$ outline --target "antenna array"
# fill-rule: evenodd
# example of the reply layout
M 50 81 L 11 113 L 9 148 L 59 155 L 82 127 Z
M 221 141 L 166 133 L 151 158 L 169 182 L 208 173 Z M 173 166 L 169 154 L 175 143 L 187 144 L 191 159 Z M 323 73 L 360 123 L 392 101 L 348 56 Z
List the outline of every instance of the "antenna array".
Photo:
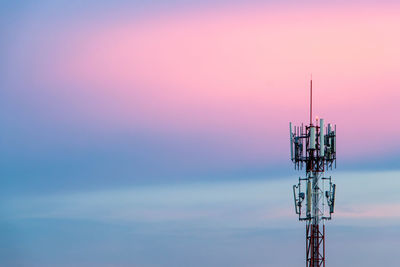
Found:
M 298 184 L 293 186 L 293 190 L 295 209 L 300 221 L 306 221 L 306 267 L 316 267 L 325 266 L 325 220 L 330 220 L 334 212 L 336 185 L 332 183 L 332 177 L 325 177 L 325 171 L 336 167 L 336 126 L 329 124 L 325 127 L 323 119 L 316 119 L 315 126 L 312 121 L 312 79 L 310 85 L 310 124 L 305 126 L 295 127 L 290 122 L 290 143 L 291 159 L 296 170 L 306 169 L 306 177 L 299 177 Z M 322 222 L 322 229 L 319 227 Z

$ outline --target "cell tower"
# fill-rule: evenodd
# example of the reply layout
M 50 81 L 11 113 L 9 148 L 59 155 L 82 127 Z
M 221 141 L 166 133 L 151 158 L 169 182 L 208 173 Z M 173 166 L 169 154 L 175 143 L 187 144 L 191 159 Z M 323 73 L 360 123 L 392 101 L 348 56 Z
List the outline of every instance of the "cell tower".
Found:
M 325 127 L 323 119 L 315 119 L 315 125 L 313 124 L 312 109 L 312 78 L 310 81 L 310 124 L 292 128 L 292 123 L 290 123 L 290 143 L 291 159 L 296 169 L 301 171 L 304 167 L 307 175 L 303 178 L 300 176 L 298 184 L 293 186 L 294 201 L 296 214 L 298 214 L 300 221 L 306 221 L 306 267 L 316 267 L 325 266 L 325 221 L 331 219 L 334 211 L 336 185 L 332 183 L 331 177 L 325 177 L 325 171 L 336 167 L 336 126 L 329 124 Z M 305 206 L 303 203 L 305 199 Z

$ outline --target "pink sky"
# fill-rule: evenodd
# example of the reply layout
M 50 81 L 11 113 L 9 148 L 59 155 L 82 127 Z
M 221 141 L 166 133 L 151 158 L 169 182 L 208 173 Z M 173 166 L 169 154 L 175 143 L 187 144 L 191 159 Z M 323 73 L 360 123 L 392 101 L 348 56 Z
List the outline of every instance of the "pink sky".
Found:
M 400 26 L 400 17 L 393 7 L 343 8 L 339 7 L 300 9 L 262 6 L 211 11 L 204 10 L 158 15 L 136 19 L 121 17 L 118 21 L 89 23 L 57 28 L 49 25 L 47 31 L 41 33 L 27 54 L 37 58 L 43 48 L 47 53 L 40 61 L 40 68 L 35 69 L 34 81 L 41 85 L 69 88 L 64 92 L 58 89 L 58 95 L 84 99 L 82 103 L 75 101 L 76 109 L 92 123 L 100 123 L 114 127 L 142 129 L 146 131 L 178 135 L 201 135 L 243 144 L 253 150 L 265 151 L 267 147 L 278 150 L 287 142 L 288 121 L 298 124 L 308 120 L 308 89 L 310 74 L 314 77 L 315 114 L 339 125 L 340 153 L 347 156 L 378 152 L 378 154 L 397 151 L 399 147 L 398 100 L 400 96 L 399 59 L 400 38 L 397 33 Z M 287 151 L 280 149 L 278 154 L 286 155 Z
M 337 187 L 335 220 L 327 223 L 328 266 L 337 266 L 398 266 L 396 255 L 399 245 L 399 215 L 400 104 L 400 4 L 374 1 L 282 1 L 177 1 L 39 1 L 33 4 L 25 1 L 6 2 L 2 11 L 1 72 L 0 153 L 3 182 L 1 188 L 4 250 L 0 258 L 1 266 L 40 264 L 50 266 L 84 266 L 124 265 L 153 266 L 294 266 L 304 261 L 304 226 L 294 213 L 292 187 L 305 172 L 295 171 L 289 157 L 289 121 L 297 125 L 308 122 L 309 80 L 312 72 L 314 87 L 314 115 L 337 124 L 338 170 L 329 173 Z

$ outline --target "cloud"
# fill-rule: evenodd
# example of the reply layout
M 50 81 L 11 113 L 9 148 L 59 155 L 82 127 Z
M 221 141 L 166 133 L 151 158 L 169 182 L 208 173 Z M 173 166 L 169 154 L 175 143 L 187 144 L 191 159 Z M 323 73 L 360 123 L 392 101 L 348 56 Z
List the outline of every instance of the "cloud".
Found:
M 291 185 L 296 183 L 296 179 L 286 179 L 267 181 L 255 180 L 194 183 L 184 184 L 146 186 L 111 190 L 38 196 L 34 197 L 22 197 L 9 200 L 4 213 L 13 218 L 47 218 L 87 220 L 110 222 L 144 223 L 148 222 L 157 223 L 177 222 L 186 224 L 221 225 L 228 227 L 292 227 L 296 217 L 294 213 Z M 400 204 L 397 194 L 400 185 L 397 178 L 400 172 L 355 173 L 334 173 L 333 178 L 337 185 L 337 198 L 335 220 L 338 219 L 340 225 L 361 225 L 369 220 L 373 222 L 377 219 L 391 223 L 399 223 L 398 211 Z

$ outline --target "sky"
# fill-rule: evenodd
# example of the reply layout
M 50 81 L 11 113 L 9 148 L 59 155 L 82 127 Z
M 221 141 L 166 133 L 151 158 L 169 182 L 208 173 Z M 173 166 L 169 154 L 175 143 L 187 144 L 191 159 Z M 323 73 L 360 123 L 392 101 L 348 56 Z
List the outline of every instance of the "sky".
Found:
M 294 211 L 291 187 L 303 173 L 294 170 L 289 159 L 289 122 L 299 125 L 309 121 L 309 81 L 313 77 L 314 115 L 337 125 L 337 170 L 329 172 L 337 186 L 336 212 L 332 221 L 327 222 L 327 266 L 378 266 L 384 259 L 390 267 L 395 265 L 395 248 L 399 246 L 400 220 L 399 174 L 400 170 L 399 112 L 400 6 L 396 1 L 243 1 L 123 1 L 2 1 L 0 11 L 0 89 L 0 167 L 1 171 L 0 198 L 0 265 L 11 266 L 304 266 L 304 224 L 297 221 Z

